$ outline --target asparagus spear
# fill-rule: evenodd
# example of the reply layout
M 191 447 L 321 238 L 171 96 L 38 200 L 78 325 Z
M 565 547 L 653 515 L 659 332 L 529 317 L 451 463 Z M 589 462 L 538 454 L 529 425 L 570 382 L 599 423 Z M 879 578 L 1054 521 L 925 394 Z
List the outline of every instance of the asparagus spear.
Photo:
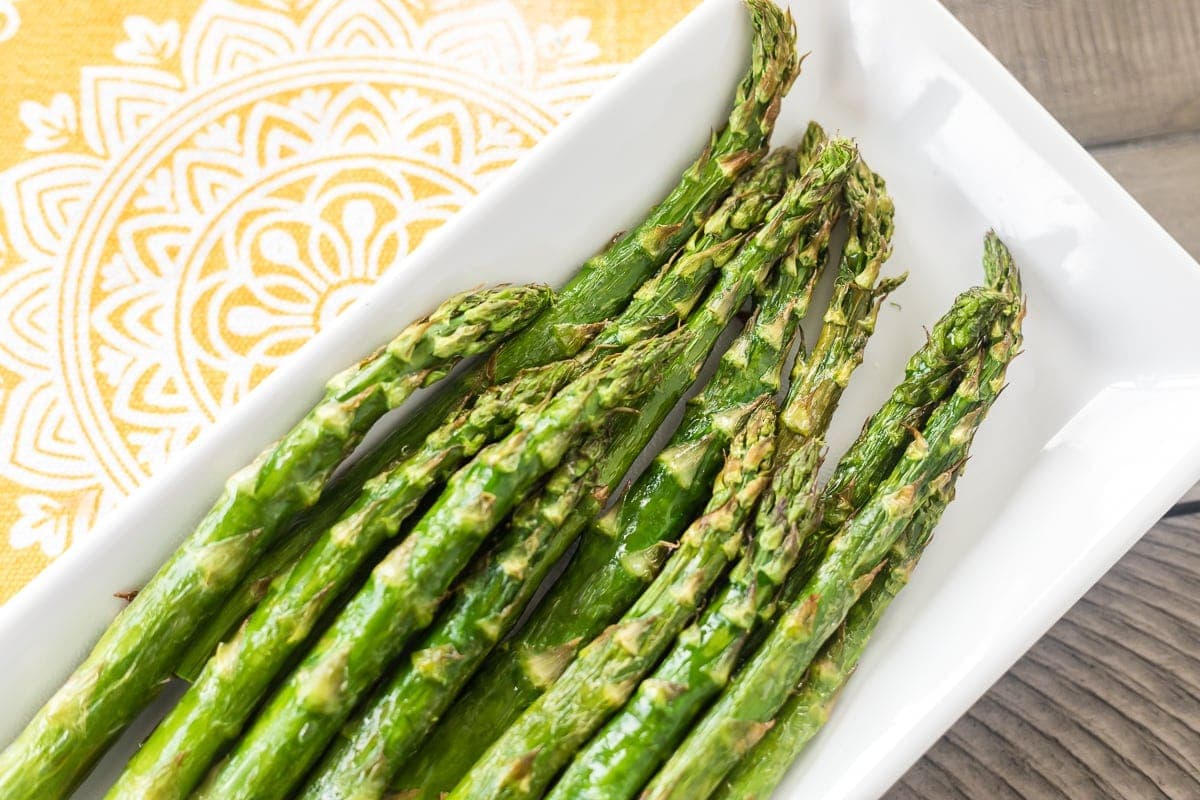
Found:
M 708 217 L 675 257 L 658 275 L 642 284 L 618 320 L 621 324 L 610 323 L 592 342 L 592 348 L 623 347 L 643 336 L 661 332 L 661 327 L 677 324 L 686 319 L 709 285 L 711 276 L 726 265 L 745 241 L 745 234 L 761 226 L 791 180 L 794 166 L 794 151 L 789 148 L 779 148 L 744 175 L 714 213 Z M 642 320 L 640 327 L 624 320 L 631 317 Z
M 136 753 L 107 797 L 144 799 L 185 797 L 203 776 L 213 757 L 239 733 L 269 684 L 304 643 L 320 617 L 341 594 L 380 545 L 395 534 L 435 484 L 446 479 L 489 442 L 506 434 L 518 416 L 538 406 L 564 384 L 572 366 L 565 361 L 520 373 L 514 380 L 483 393 L 473 407 L 430 435 L 417 453 L 368 482 L 356 503 L 317 540 L 289 576 L 255 610 L 237 632 L 204 667 L 195 682 Z
M 752 591 L 735 579 L 683 638 L 628 704 L 577 757 L 554 791 L 555 797 L 632 797 L 684 734 L 692 719 L 725 684 L 760 612 L 774 600 L 776 589 L 796 561 L 800 543 L 819 519 L 803 520 L 802 535 L 796 535 L 796 522 L 786 523 L 787 503 L 777 507 L 778 519 L 760 515 L 759 537 L 793 545 L 748 553 L 736 573 L 751 576 Z M 860 160 L 846 182 L 845 193 L 850 215 L 850 234 L 835 283 L 834 294 L 814 351 L 806 358 L 797 358 L 789 394 L 780 418 L 790 429 L 781 434 L 783 451 L 800 446 L 815 466 L 816 446 L 802 447 L 825 429 L 852 371 L 859 365 L 882 300 L 899 282 L 879 280 L 881 266 L 890 253 L 893 207 L 882 182 Z M 803 508 L 804 493 L 784 492 Z M 668 699 L 661 686 L 673 687 Z M 790 527 L 794 533 L 786 538 L 781 532 Z
M 678 186 L 650 212 L 647 218 L 583 265 L 567 287 L 563 289 L 556 304 L 529 335 L 517 337 L 508 348 L 498 353 L 494 365 L 497 375 L 504 376 L 533 362 L 541 363 L 574 355 L 567 342 L 551 334 L 613 315 L 634 290 L 685 241 L 730 187 L 738 175 L 763 155 L 783 96 L 790 88 L 800 67 L 795 52 L 794 21 L 769 0 L 745 0 L 754 31 L 751 67 L 739 85 L 727 126 L 714 137 L 708 148 L 684 174 Z
M 985 246 L 985 286 L 969 289 L 959 295 L 945 315 L 935 324 L 924 345 L 908 360 L 904 378 L 881 408 L 865 424 L 859 436 L 843 456 L 824 488 L 824 519 L 785 584 L 782 595 L 788 601 L 794 599 L 806 580 L 811 576 L 835 533 L 869 498 L 899 459 L 914 430 L 922 426 L 930 413 L 953 388 L 959 376 L 962 364 L 987 340 L 998 318 L 1020 321 L 1022 314 L 1013 311 L 1014 303 L 1019 302 L 1020 280 L 1010 255 L 993 233 Z
M 701 604 L 705 596 L 741 546 L 741 530 L 767 482 L 774 449 L 775 407 L 765 397 L 734 441 L 704 513 L 688 528 L 657 578 L 619 621 L 585 647 L 546 693 L 540 697 L 494 742 L 449 795 L 450 800 L 539 797 L 575 749 L 624 701 Z
M 1010 297 L 1023 300 L 1021 279 L 1013 257 L 994 230 L 990 230 L 985 236 L 983 262 L 987 286 L 1004 293 Z M 1015 322 L 1009 326 L 1020 343 L 1020 317 L 1016 317 Z
M 758 511 L 754 537 L 724 587 L 698 620 L 680 635 L 674 647 L 650 677 L 643 680 L 625 706 L 601 728 L 583 750 L 578 753 L 548 796 L 553 800 L 574 800 L 578 798 L 632 798 L 686 733 L 687 725 L 726 684 L 749 631 L 758 618 L 761 604 L 770 601 L 794 560 L 804 539 L 820 518 L 816 478 L 821 442 L 811 439 L 794 453 L 785 466 L 776 473 Z
M 496 638 L 509 630 L 548 567 L 556 560 L 561 550 L 549 545 L 529 564 L 527 576 L 500 575 L 489 585 L 509 585 L 506 591 L 518 593 L 515 600 L 488 595 L 471 606 L 466 599 L 473 590 L 464 589 L 462 608 L 449 611 L 440 626 L 431 631 L 422 650 L 454 643 L 455 659 L 440 662 L 436 682 L 407 665 L 373 701 L 329 755 L 306 790 L 305 797 L 352 796 L 362 798 L 381 796 L 396 767 L 402 763 L 494 644 Z M 782 267 L 783 275 L 758 313 L 767 315 L 760 324 L 747 328 L 758 336 L 769 330 L 771 343 L 751 349 L 757 357 L 760 350 L 786 350 L 795 329 L 796 290 L 810 290 L 815 269 L 794 259 Z M 600 508 L 595 496 L 585 496 L 583 502 L 560 526 L 552 541 L 571 541 Z M 603 489 L 610 491 L 629 466 L 630 457 L 605 458 Z M 757 362 L 755 372 L 772 392 L 777 388 L 783 356 L 779 353 L 773 370 Z M 492 613 L 485 628 L 473 625 L 474 608 L 504 608 L 504 612 Z M 708 315 L 710 337 L 724 325 L 728 311 Z M 647 440 L 655 425 L 635 434 L 640 443 Z M 716 309 L 731 307 L 718 292 Z M 743 357 L 752 351 L 748 348 L 740 348 Z M 627 448 L 630 455 L 641 448 Z
M 826 721 L 841 689 L 852 673 L 876 625 L 890 603 L 906 584 L 945 508 L 952 499 L 955 477 L 918 510 L 908 528 L 889 553 L 885 569 L 852 607 L 842 625 L 824 646 L 805 674 L 798 690 L 785 703 L 772 727 L 731 772 L 728 779 L 718 787 L 713 797 L 722 800 L 768 800 L 802 749 Z
M 429 317 L 410 326 L 380 352 L 332 379 L 318 405 L 284 437 L 228 482 L 225 492 L 179 549 L 121 613 L 73 675 L 0 756 L 0 796 L 8 799 L 61 797 L 73 789 L 106 747 L 155 695 L 170 674 L 191 637 L 232 590 L 255 557 L 269 546 L 285 516 L 315 503 L 329 475 L 379 417 L 405 400 L 413 391 L 444 376 L 458 359 L 489 350 L 500 339 L 522 326 L 546 306 L 550 293 L 541 288 L 508 288 L 452 297 Z
M 824 722 L 840 688 L 848 677 L 880 615 L 907 579 L 911 566 L 901 567 L 907 561 L 915 561 L 946 506 L 952 498 L 957 472 L 949 484 L 918 511 L 916 520 L 905 535 L 911 545 L 907 554 L 893 552 L 887 577 L 874 585 L 852 609 L 846 621 L 809 670 L 799 692 L 788 700 L 775 720 L 775 725 L 732 772 L 728 782 L 717 791 L 720 798 L 766 798 L 782 778 L 791 762 Z M 1024 312 L 1019 275 L 1010 253 L 993 231 L 985 239 L 984 268 L 987 286 L 1004 294 L 1012 301 L 1019 301 L 1018 310 L 999 319 L 1006 322 L 1014 351 L 1019 350 L 1021 339 L 1020 323 Z
M 524 575 L 514 576 L 502 571 L 487 583 L 481 574 L 479 590 L 470 584 L 463 591 L 461 604 L 445 613 L 441 626 L 431 630 L 421 650 L 446 647 L 452 640 L 457 655 L 437 676 L 438 691 L 423 691 L 430 678 L 414 668 L 403 668 L 386 690 L 380 691 L 348 735 L 330 755 L 306 791 L 317 796 L 334 796 L 352 781 L 361 784 L 361 774 L 390 776 L 394 768 L 383 767 L 384 762 L 398 763 L 430 727 L 498 639 L 511 626 L 548 569 L 562 553 L 557 543 L 570 543 L 601 506 L 594 494 L 585 496 L 577 511 L 558 523 L 557 531 L 541 531 L 536 536 L 553 538 L 529 564 Z M 702 253 L 716 242 L 760 222 L 768 201 L 777 200 L 790 168 L 792 153 L 781 148 L 739 182 L 713 218 L 725 218 L 718 223 L 711 220 L 695 235 L 673 267 L 684 274 L 695 275 L 695 270 L 680 267 L 693 254 Z M 665 385 L 677 387 L 665 393 L 669 400 L 658 404 L 662 412 L 652 415 L 642 412 L 638 423 L 622 437 L 627 446 L 615 448 L 603 462 L 601 486 L 604 493 L 611 491 L 657 427 L 660 418 L 682 389 L 681 381 L 668 379 Z M 719 288 L 700 320 L 706 330 L 699 344 L 709 344 L 724 325 L 734 302 L 727 290 Z M 775 335 L 784 339 L 784 350 L 795 330 L 794 298 L 780 294 L 773 307 Z M 667 291 L 640 295 L 622 315 L 626 319 L 640 305 L 639 317 L 653 319 Z M 593 343 L 593 350 L 624 342 L 625 336 L 605 331 Z M 380 795 L 386 786 L 370 780 L 356 790 L 355 797 Z M 729 286 L 742 285 L 735 296 L 742 297 L 749 286 L 746 270 L 732 272 Z M 485 629 L 472 624 L 480 609 L 504 608 L 504 613 L 493 613 Z M 791 285 L 799 275 L 816 277 L 813 269 L 790 264 Z M 685 311 L 676 299 L 668 305 L 677 315 Z M 503 602 L 497 599 L 496 591 L 514 593 Z M 550 516 L 557 520 L 561 501 L 557 501 Z M 534 540 L 531 532 L 522 541 Z M 773 388 L 778 386 L 778 367 Z M 811 292 L 811 277 L 805 289 Z
M 637 225 L 587 261 L 558 294 L 555 306 L 529 326 L 529 334 L 516 339 L 498 351 L 488 366 L 469 371 L 437 393 L 378 445 L 375 469 L 362 473 L 363 481 L 416 447 L 428 433 L 443 423 L 466 398 L 476 395 L 493 381 L 507 381 L 523 369 L 572 355 L 587 341 L 579 331 L 612 316 L 628 302 L 635 289 L 670 258 L 732 186 L 735 180 L 765 153 L 780 103 L 800 70 L 795 48 L 795 28 L 791 17 L 768 0 L 745 0 L 753 30 L 750 66 L 738 86 L 727 123 L 684 174 L 669 194 Z M 356 496 L 362 484 L 350 481 L 330 489 L 332 494 Z
M 174 672 L 176 676 L 193 684 L 220 644 L 233 638 L 243 622 L 274 586 L 284 583 L 292 569 L 321 533 L 333 524 L 349 506 L 355 497 L 346 493 L 337 495 L 336 500 L 323 499 L 311 510 L 311 514 L 301 514 L 294 524 L 288 526 L 277 543 L 255 562 L 222 606 L 192 639 Z
M 407 659 L 332 746 L 300 796 L 319 800 L 380 798 L 385 794 L 395 759 L 402 758 L 435 721 L 479 662 L 515 621 L 542 579 L 574 539 L 578 529 L 563 524 L 589 495 L 604 495 L 597 467 L 606 439 L 594 436 L 556 470 L 539 493 L 527 499 L 516 511 L 497 547 L 456 591 L 454 600 Z
M 765 228 L 754 235 L 725 269 L 708 305 L 715 330 L 721 329 L 748 294 L 727 294 L 719 287 L 739 275 L 760 276 L 801 233 L 807 241 L 794 259 L 784 259 L 775 283 L 751 323 L 726 352 L 708 386 L 692 400 L 676 433 L 615 509 L 587 532 L 573 561 L 520 634 L 485 663 L 476 678 L 397 776 L 393 786 L 430 800 L 451 789 L 490 742 L 546 688 L 577 649 L 625 611 L 656 574 L 666 550 L 661 543 L 674 540 L 703 505 L 731 432 L 756 396 L 778 390 L 780 370 L 819 273 L 834 215 L 830 210 L 854 154 L 849 143 L 837 139 L 822 149 L 801 181 L 788 189 Z M 468 727 L 475 733 L 467 740 L 459 733 Z
M 852 373 L 862 361 L 864 348 L 873 330 L 882 300 L 903 282 L 905 276 L 881 281 L 879 272 L 891 253 L 894 206 L 882 180 L 860 160 L 849 175 L 845 187 L 846 204 L 850 215 L 850 233 L 843 252 L 833 294 L 817 341 L 809 356 L 795 361 L 788 400 L 781 415 L 786 437 L 804 439 L 821 435 L 826 428 Z
M 723 267 L 742 242 L 744 234 L 761 224 L 791 178 L 793 153 L 790 149 L 780 148 L 739 178 L 729 196 L 692 236 L 677 257 L 654 278 L 642 285 L 624 312 L 597 333 L 591 326 L 578 326 L 574 332 L 579 343 L 593 334 L 589 354 L 579 360 L 583 364 L 614 347 L 623 347 L 645 337 L 664 332 L 686 318 L 709 285 L 712 272 Z M 281 545 L 265 555 L 238 587 L 215 618 L 193 642 L 177 671 L 180 676 L 194 682 L 220 642 L 229 640 L 264 595 L 274 577 L 289 570 L 348 507 L 349 493 L 341 490 L 322 503 L 314 513 L 293 528 Z M 386 467 L 375 458 L 366 457 L 368 472 L 356 465 L 354 481 L 342 483 L 347 486 L 356 481 L 360 485 Z
M 838 465 L 823 493 L 826 511 L 821 525 L 806 547 L 798 565 L 790 572 L 781 595 L 784 601 L 793 601 L 812 575 L 839 527 L 863 506 L 895 463 L 910 439 L 910 431 L 923 424 L 932 410 L 957 379 L 963 359 L 975 351 L 982 339 L 1000 335 L 994 330 L 997 320 L 1007 319 L 1015 350 L 1019 348 L 1023 303 L 1019 301 L 1020 279 L 1010 255 L 993 233 L 988 233 L 984 264 L 987 287 L 965 291 L 935 326 L 924 347 L 910 359 L 904 379 L 883 407 L 865 424 L 861 434 Z M 792 721 L 786 708 L 775 721 L 783 728 L 806 723 Z M 752 637 L 745 652 L 755 652 L 766 631 L 759 629 Z
M 259 570 L 237 589 L 228 608 L 189 653 L 180 674 L 194 676 L 215 648 L 244 618 L 263 595 L 267 582 L 307 550 L 306 534 L 310 541 L 354 501 L 366 480 L 416 448 L 431 431 L 452 417 L 465 398 L 484 390 L 490 379 L 509 380 L 523 369 L 572 354 L 587 341 L 579 332 L 612 314 L 628 299 L 638 285 L 670 257 L 744 170 L 753 165 L 766 147 L 780 101 L 798 74 L 794 25 L 770 0 L 746 0 L 754 32 L 751 65 L 739 85 L 727 125 L 683 175 L 679 184 L 651 211 L 645 220 L 588 261 L 562 290 L 553 311 L 538 318 L 526 336 L 502 348 L 489 367 L 471 371 L 440 392 L 330 487 L 328 494 L 329 510 L 316 519 L 303 522 L 288 540 L 297 542 L 278 554 L 273 551 Z M 737 228 L 736 213 L 730 223 Z
M 763 644 L 645 790 L 645 800 L 708 797 L 742 756 L 764 735 L 824 640 L 839 626 L 860 592 L 869 584 L 886 553 L 907 526 L 915 510 L 944 486 L 965 458 L 977 427 L 1001 390 L 1007 365 L 1017 350 L 1013 335 L 1006 335 L 968 364 L 967 372 L 953 394 L 933 412 L 921 436 L 913 439 L 902 459 L 864 507 L 838 532 L 818 569 L 768 635 Z
M 413 632 L 428 625 L 446 589 L 485 538 L 543 475 L 554 468 L 578 438 L 607 411 L 637 398 L 653 386 L 655 368 L 679 353 L 689 340 L 683 334 L 645 341 L 606 359 L 562 390 L 543 408 L 523 413 L 506 439 L 487 447 L 451 478 L 440 497 L 403 540 L 373 570 L 365 585 L 347 604 L 306 657 L 270 699 L 223 766 L 219 766 L 201 793 L 219 798 L 283 796 L 317 758 L 357 702 L 404 647 Z

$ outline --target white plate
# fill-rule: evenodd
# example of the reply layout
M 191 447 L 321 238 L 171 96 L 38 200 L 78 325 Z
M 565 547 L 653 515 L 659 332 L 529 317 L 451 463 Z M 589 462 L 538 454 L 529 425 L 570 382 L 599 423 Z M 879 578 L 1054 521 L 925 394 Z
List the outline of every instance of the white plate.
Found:
M 810 747 L 780 793 L 783 797 L 862 798 L 878 796 L 1116 560 L 1200 474 L 1200 269 L 941 7 L 930 0 L 809 0 L 794 3 L 801 48 L 813 52 L 780 117 L 776 141 L 794 140 L 810 117 L 857 138 L 866 157 L 888 180 L 899 210 L 893 269 L 913 272 L 886 313 L 836 421 L 831 442 L 835 455 L 898 378 L 902 363 L 958 290 L 978 282 L 982 234 L 995 225 L 1023 267 L 1030 304 L 1026 354 L 1010 372 L 1011 387 L 987 422 L 957 499 L 908 589 L 887 616 L 826 730 Z M 614 231 L 628 226 L 666 189 L 724 116 L 731 88 L 744 66 L 748 26 L 735 0 L 710 0 L 378 285 L 365 300 L 304 349 L 0 611 L 0 742 L 9 739 L 70 671 L 120 607 L 111 595 L 147 578 L 209 505 L 224 477 L 248 461 L 318 396 L 322 379 L 366 352 L 448 293 L 486 282 L 540 280 L 560 283 Z M 101 769 L 109 775 L 138 736 L 133 731 Z

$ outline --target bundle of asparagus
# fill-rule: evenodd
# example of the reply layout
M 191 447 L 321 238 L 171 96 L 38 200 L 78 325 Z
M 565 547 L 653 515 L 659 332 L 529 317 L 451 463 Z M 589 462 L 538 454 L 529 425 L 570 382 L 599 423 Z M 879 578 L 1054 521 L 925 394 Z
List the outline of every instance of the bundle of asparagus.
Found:
M 883 181 L 860 160 L 855 145 L 812 124 L 796 149 L 766 150 L 779 104 L 798 72 L 792 21 L 767 0 L 746 0 L 754 30 L 752 58 L 726 125 L 645 220 L 590 259 L 556 296 L 540 287 L 498 288 L 452 298 L 370 358 L 333 379 L 314 411 L 231 482 L 208 517 L 119 617 L 71 679 L 0 756 L 0 797 L 63 798 L 174 672 L 192 684 L 126 766 L 108 798 L 383 798 L 396 789 L 404 798 L 765 797 L 824 719 L 888 602 L 901 589 L 953 492 L 975 430 L 1002 387 L 1006 366 L 1019 349 L 1023 304 L 1015 265 L 994 234 L 985 245 L 986 285 L 963 293 L 908 364 L 904 379 L 820 487 L 824 433 L 874 330 L 883 300 L 905 279 L 881 277 L 891 250 L 894 208 Z M 607 502 L 748 302 L 752 311 L 654 460 L 605 513 Z M 383 414 L 477 355 L 373 449 L 334 477 L 335 471 Z M 828 258 L 833 228 L 844 218 L 848 232 L 818 336 L 809 351 L 795 342 Z M 556 581 L 544 583 L 577 542 Z

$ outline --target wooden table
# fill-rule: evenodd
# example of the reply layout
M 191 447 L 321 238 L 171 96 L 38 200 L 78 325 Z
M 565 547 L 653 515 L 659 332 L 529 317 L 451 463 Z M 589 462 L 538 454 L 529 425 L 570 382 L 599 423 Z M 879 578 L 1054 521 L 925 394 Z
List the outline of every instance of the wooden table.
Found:
M 1162 521 L 924 756 L 889 792 L 889 800 L 941 798 L 1200 798 L 1200 516 L 1200 485 Z M 942 0 L 946 5 L 1195 257 L 1200 252 L 1200 0 Z M 1137 264 L 1130 264 L 1130 280 L 1137 280 Z

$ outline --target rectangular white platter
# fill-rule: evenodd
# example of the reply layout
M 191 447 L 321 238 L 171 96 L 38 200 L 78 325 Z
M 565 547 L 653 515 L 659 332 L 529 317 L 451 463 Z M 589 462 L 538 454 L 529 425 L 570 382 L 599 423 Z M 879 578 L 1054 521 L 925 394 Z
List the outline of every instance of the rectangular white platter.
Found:
M 810 117 L 858 140 L 869 163 L 887 178 L 898 209 L 893 270 L 912 274 L 887 309 L 829 436 L 832 459 L 899 378 L 904 361 L 957 291 L 980 281 L 981 236 L 992 226 L 1007 240 L 1023 269 L 1029 300 L 1026 353 L 1010 372 L 1010 387 L 979 435 L 969 473 L 910 586 L 889 612 L 829 724 L 792 771 L 779 796 L 832 799 L 877 797 L 1111 565 L 1200 474 L 1200 269 L 941 6 L 931 0 L 797 0 L 793 5 L 801 49 L 812 53 L 780 117 L 775 142 L 794 142 Z M 78 662 L 120 606 L 112 593 L 143 582 L 184 536 L 216 495 L 225 477 L 247 462 L 317 398 L 324 378 L 364 354 L 449 293 L 488 282 L 565 281 L 580 262 L 663 194 L 721 121 L 747 54 L 748 26 L 736 0 L 709 0 L 375 287 L 368 297 L 303 349 L 0 611 L 0 742 L 8 741 Z M 95 797 L 164 706 L 160 701 L 106 759 L 80 796 Z

